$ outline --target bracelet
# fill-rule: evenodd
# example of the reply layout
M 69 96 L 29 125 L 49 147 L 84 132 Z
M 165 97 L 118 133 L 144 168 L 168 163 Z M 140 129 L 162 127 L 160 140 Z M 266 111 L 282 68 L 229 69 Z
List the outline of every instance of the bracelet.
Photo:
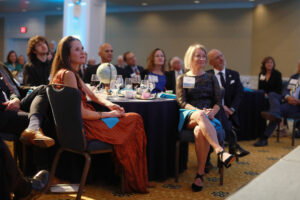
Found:
M 103 118 L 102 117 L 102 112 L 96 112 L 100 115 L 99 119 Z

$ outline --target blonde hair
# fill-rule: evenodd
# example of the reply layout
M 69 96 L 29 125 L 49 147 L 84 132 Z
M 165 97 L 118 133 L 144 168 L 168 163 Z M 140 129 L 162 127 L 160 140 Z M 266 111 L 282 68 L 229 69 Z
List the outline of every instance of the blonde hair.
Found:
M 206 56 L 206 61 L 207 59 L 207 51 L 204 45 L 197 43 L 196 44 L 190 45 L 185 54 L 184 59 L 184 66 L 186 71 L 188 71 L 190 69 L 192 60 L 193 58 L 194 53 L 196 49 L 200 49 L 204 51 Z

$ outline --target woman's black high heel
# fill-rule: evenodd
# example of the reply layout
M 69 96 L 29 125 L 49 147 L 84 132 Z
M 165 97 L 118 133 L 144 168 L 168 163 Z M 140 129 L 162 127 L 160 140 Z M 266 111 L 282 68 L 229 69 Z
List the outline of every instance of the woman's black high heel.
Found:
M 203 188 L 203 186 L 199 186 L 194 183 L 192 185 L 192 189 L 194 192 L 198 192 L 202 190 Z M 199 178 L 203 181 L 201 182 L 204 182 L 203 176 L 205 175 L 199 175 L 197 172 L 195 179 Z
M 226 168 L 229 168 L 230 167 L 232 162 L 234 162 L 236 158 L 235 157 L 235 156 L 230 154 L 230 156 L 225 160 L 223 160 L 223 155 L 225 152 L 226 151 L 221 151 L 223 152 L 220 152 L 217 154 L 220 161 Z

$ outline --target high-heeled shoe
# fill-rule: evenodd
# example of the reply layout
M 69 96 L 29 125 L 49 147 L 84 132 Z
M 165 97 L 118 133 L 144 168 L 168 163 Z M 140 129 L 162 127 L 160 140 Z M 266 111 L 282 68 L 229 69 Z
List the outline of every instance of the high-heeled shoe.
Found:
M 37 131 L 32 130 L 28 129 L 25 129 L 22 133 L 20 137 L 20 141 L 25 144 L 29 145 L 32 144 L 42 148 L 47 148 L 52 146 L 56 143 L 55 142 L 52 138 L 45 136 L 42 130 L 40 129 Z
M 230 154 L 229 154 L 230 156 L 225 160 L 223 160 L 223 154 L 228 152 L 222 151 L 217 154 L 219 159 L 221 163 L 222 164 L 227 168 L 228 168 L 232 165 L 230 164 L 235 161 L 236 157 L 234 155 Z
M 192 185 L 192 189 L 194 192 L 198 192 L 202 190 L 203 188 L 203 186 L 199 186 L 194 183 Z M 205 175 L 203 174 L 204 175 L 199 175 L 197 172 L 195 179 L 199 178 L 203 181 L 201 182 L 204 182 L 203 176 Z

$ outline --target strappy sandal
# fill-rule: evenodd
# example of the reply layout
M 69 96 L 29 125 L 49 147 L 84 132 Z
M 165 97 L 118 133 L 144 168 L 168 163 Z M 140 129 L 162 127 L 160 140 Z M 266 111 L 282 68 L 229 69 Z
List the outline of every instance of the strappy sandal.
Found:
M 194 183 L 192 185 L 192 189 L 194 192 L 198 192 L 202 190 L 203 188 L 203 186 L 199 186 Z M 201 182 L 204 182 L 203 176 L 205 175 L 203 174 L 204 175 L 199 175 L 197 172 L 195 179 L 199 178 L 203 181 Z
M 235 156 L 230 154 L 230 156 L 225 160 L 223 160 L 223 155 L 225 152 L 226 151 L 221 151 L 223 152 L 220 152 L 217 154 L 219 159 L 221 163 L 222 164 L 227 168 L 229 168 L 230 167 L 232 162 L 234 162 L 236 158 L 235 157 Z

